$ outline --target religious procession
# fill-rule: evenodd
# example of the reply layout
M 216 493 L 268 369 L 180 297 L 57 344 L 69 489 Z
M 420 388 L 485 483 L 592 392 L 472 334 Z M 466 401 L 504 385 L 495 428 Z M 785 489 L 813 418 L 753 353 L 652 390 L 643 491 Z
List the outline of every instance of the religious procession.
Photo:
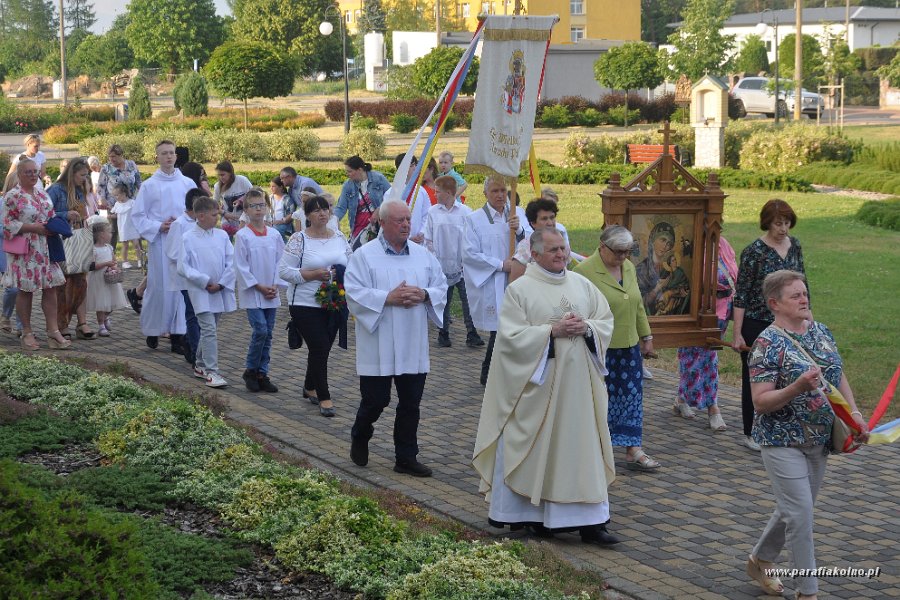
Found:
M 122 332 L 155 351 L 164 339 L 187 371 L 209 389 L 226 390 L 238 376 L 246 391 L 291 403 L 271 374 L 274 343 L 307 352 L 301 398 L 326 419 L 354 412 L 346 460 L 367 469 L 381 416 L 393 401 L 393 472 L 419 478 L 430 478 L 443 466 L 420 461 L 419 422 L 430 409 L 425 380 L 454 341 L 483 355 L 478 372 L 468 372 L 484 388 L 470 454 L 491 529 L 547 540 L 573 534 L 585 545 L 621 548 L 630 540 L 616 531 L 616 512 L 629 510 L 609 501 L 620 468 L 649 479 L 672 467 L 654 453 L 652 439 L 644 440 L 644 387 L 653 375 L 645 363 L 663 348 L 677 348 L 679 374 L 669 411 L 674 419 L 702 420 L 711 435 L 739 428 L 741 445 L 760 457 L 773 489 L 775 508 L 745 560 L 747 577 L 766 595 L 781 596 L 786 587 L 774 569 L 785 549 L 800 574 L 790 581 L 800 599 L 817 598 L 813 510 L 830 455 L 851 453 L 861 446 L 894 443 L 900 436 L 900 420 L 878 426 L 898 381 L 868 419 L 859 408 L 832 330 L 812 317 L 816 291 L 809 286 L 801 242 L 791 234 L 799 218 L 788 202 L 772 197 L 759 211 L 759 237 L 737 253 L 722 234 L 724 194 L 714 172 L 703 184 L 675 159 L 666 122 L 659 156 L 629 182 L 614 175 L 601 193 L 604 224 L 591 254 L 573 252 L 565 225 L 557 221 L 559 195 L 542 184 L 531 137 L 553 17 L 489 17 L 483 20 L 442 95 L 408 150 L 397 155 L 393 182 L 358 155 L 345 158 L 346 179 L 336 199 L 300 169 L 285 165 L 266 189 L 253 185 L 227 161 L 217 163 L 212 189 L 204 168 L 168 138 L 155 143 L 158 170 L 145 181 L 119 145 L 110 145 L 105 165 L 95 157 L 71 159 L 55 182 L 46 178 L 40 136 L 25 137 L 25 152 L 15 157 L 3 190 L 3 310 L 0 328 L 19 337 L 22 352 L 74 350 L 84 342 L 99 344 L 121 330 L 114 313 L 129 309 L 139 314 L 140 331 Z M 436 147 L 479 40 L 483 45 L 468 153 L 458 172 L 454 154 Z M 719 352 L 739 352 L 741 365 L 740 421 L 726 420 L 718 402 Z M 232 372 L 219 360 L 222 322 L 241 309 L 250 335 L 242 372 Z M 329 361 L 335 343 L 355 355 L 356 391 L 330 379 Z M 46 331 L 42 345 L 32 326 L 34 295 L 38 292 Z M 125 290 L 123 272 L 142 272 L 138 284 Z M 467 185 L 466 173 L 485 174 L 483 187 Z M 455 289 L 461 307 L 451 311 Z M 524 166 L 530 181 L 517 181 Z

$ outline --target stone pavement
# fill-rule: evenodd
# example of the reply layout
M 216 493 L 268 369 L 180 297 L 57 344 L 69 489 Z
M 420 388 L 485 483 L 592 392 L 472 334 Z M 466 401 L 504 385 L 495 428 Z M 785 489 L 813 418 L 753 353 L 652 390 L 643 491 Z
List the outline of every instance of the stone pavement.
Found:
M 549 545 L 576 564 L 596 569 L 614 590 L 641 599 L 682 598 L 758 598 L 759 590 L 744 573 L 745 560 L 774 506 L 770 486 L 758 455 L 740 446 L 739 392 L 731 387 L 720 390 L 720 402 L 729 431 L 711 434 L 702 415 L 691 421 L 673 417 L 670 407 L 678 381 L 675 375 L 654 369 L 655 378 L 645 388 L 645 449 L 664 466 L 655 474 L 625 471 L 622 450 L 617 450 L 618 478 L 611 488 L 612 531 L 625 540 L 614 549 L 585 546 L 573 534 L 558 535 Z M 229 405 L 229 417 L 262 431 L 281 449 L 304 457 L 354 484 L 384 487 L 408 495 L 438 513 L 496 535 L 486 522 L 486 502 L 477 492 L 478 477 L 470 464 L 483 390 L 477 380 L 483 350 L 466 348 L 459 318 L 452 328 L 453 348 L 438 348 L 432 336 L 431 367 L 422 404 L 419 459 L 434 468 L 434 478 L 418 479 L 394 473 L 392 439 L 393 407 L 388 408 L 377 425 L 368 468 L 358 468 L 349 459 L 349 432 L 359 399 L 352 331 L 349 351 L 333 348 L 330 364 L 330 383 L 338 417 L 327 419 L 300 396 L 307 350 L 288 351 L 284 329 L 288 311 L 279 310 L 270 375 L 281 389 L 276 395 L 247 393 L 240 377 L 250 332 L 242 310 L 222 317 L 219 336 L 221 372 L 232 385 L 216 394 Z M 831 457 L 817 507 L 815 525 L 818 564 L 823 567 L 881 569 L 878 578 L 821 577 L 822 597 L 859 598 L 900 598 L 900 525 L 898 464 L 900 446 L 865 447 L 852 456 Z M 137 316 L 129 308 L 113 314 L 113 337 L 94 341 L 75 341 L 70 355 L 122 361 L 151 381 L 195 392 L 207 391 L 180 356 L 172 355 L 165 339 L 157 350 L 147 348 L 139 331 Z M 44 348 L 43 321 L 35 298 L 34 328 Z M 0 344 L 7 349 L 17 349 L 16 338 L 3 334 Z M 793 597 L 793 583 L 785 577 L 786 596 Z M 790 566 L 788 550 L 782 556 L 782 566 Z M 138 273 L 129 271 L 127 279 L 134 283 Z

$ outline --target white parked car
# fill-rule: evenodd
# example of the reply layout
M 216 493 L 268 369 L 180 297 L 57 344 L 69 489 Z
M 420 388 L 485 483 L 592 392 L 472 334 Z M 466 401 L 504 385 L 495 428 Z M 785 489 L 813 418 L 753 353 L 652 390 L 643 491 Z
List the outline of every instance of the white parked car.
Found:
M 769 117 L 773 117 L 776 109 L 776 103 L 772 80 L 764 77 L 744 77 L 732 88 L 732 95 L 742 104 L 739 112 L 742 116 L 746 113 L 762 113 Z M 821 95 L 803 89 L 801 97 L 802 101 L 801 113 L 813 116 L 824 110 L 824 101 Z M 793 90 L 786 92 L 780 89 L 777 107 L 780 116 L 786 116 L 793 113 L 794 109 L 795 96 Z

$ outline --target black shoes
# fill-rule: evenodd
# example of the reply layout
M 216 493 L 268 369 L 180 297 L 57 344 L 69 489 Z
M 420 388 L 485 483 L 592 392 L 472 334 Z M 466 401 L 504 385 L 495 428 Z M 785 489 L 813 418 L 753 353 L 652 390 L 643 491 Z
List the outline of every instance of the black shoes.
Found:
M 451 347 L 451 342 L 448 333 L 443 332 L 439 332 L 438 336 L 437 343 L 439 347 Z
M 318 405 L 319 403 L 317 396 L 313 396 L 308 394 L 304 388 L 303 393 L 303 398 L 308 399 L 310 403 L 314 405 Z
M 399 473 L 408 474 L 417 477 L 428 477 L 432 476 L 432 469 L 422 464 L 414 459 L 409 460 L 399 460 L 396 462 L 393 470 Z
M 369 456 L 368 441 L 361 438 L 353 437 L 351 439 L 351 449 L 350 453 L 351 459 L 355 464 L 362 467 L 367 465 Z
M 467 334 L 466 345 L 471 348 L 480 347 L 485 345 L 485 343 L 476 332 L 471 332 Z
M 129 303 L 132 308 L 137 314 L 141 314 L 142 304 L 142 300 L 140 296 L 138 296 L 135 288 L 131 288 L 126 291 L 126 296 Z
M 257 386 L 260 391 L 271 393 L 275 393 L 278 392 L 278 387 L 272 383 L 266 373 L 257 372 Z
M 184 336 L 180 334 L 170 334 L 170 345 L 172 353 L 178 354 L 183 356 L 185 353 L 183 338 Z
M 146 343 L 148 347 L 152 349 L 156 349 L 158 347 L 158 343 L 159 341 L 158 336 L 147 336 L 146 339 Z
M 609 546 L 614 545 L 620 542 L 618 538 L 607 531 L 606 524 L 599 524 L 590 526 L 582 527 L 579 530 L 582 542 L 590 544 L 594 544 L 602 546 Z
M 324 407 L 319 405 L 320 414 L 325 417 L 333 417 L 337 414 L 334 406 L 330 407 Z
M 258 374 L 256 370 L 246 369 L 242 375 L 242 378 L 245 383 L 247 390 L 251 392 L 260 392 L 261 388 Z
M 488 377 L 489 371 L 489 367 L 482 367 L 482 369 L 480 379 L 480 384 L 485 387 Z

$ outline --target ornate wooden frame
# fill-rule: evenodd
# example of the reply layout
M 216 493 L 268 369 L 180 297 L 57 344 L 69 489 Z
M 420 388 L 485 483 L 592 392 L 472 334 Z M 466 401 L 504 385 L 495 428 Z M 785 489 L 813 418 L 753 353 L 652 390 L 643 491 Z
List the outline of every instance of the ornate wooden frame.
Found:
M 720 332 L 717 325 L 716 300 L 718 245 L 722 229 L 722 213 L 726 196 L 718 185 L 717 173 L 711 173 L 705 185 L 689 173 L 669 152 L 671 130 L 667 121 L 662 130 L 664 151 L 660 157 L 637 176 L 622 186 L 619 173 L 612 174 L 608 186 L 601 194 L 605 225 L 617 224 L 632 229 L 634 215 L 678 215 L 683 221 L 686 214 L 693 218 L 693 258 L 690 273 L 690 308 L 686 315 L 649 316 L 655 348 L 694 346 L 719 347 Z

